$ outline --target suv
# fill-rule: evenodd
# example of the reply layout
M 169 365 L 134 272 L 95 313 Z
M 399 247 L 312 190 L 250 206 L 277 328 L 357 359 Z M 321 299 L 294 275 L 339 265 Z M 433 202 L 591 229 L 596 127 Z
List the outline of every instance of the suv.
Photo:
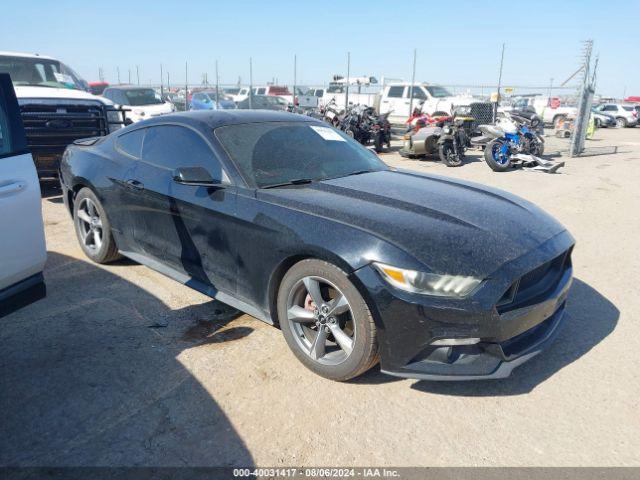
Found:
M 616 123 L 618 127 L 635 127 L 638 123 L 638 116 L 639 114 L 634 105 L 616 104 L 609 103 L 598 106 L 596 110 L 605 114 L 611 115 L 616 118 Z
M 54 58 L 37 55 L 6 52 L 0 52 L 0 73 L 8 73 L 12 80 L 26 132 L 27 141 L 40 177 L 57 176 L 58 166 L 65 148 L 75 140 L 82 138 L 107 135 L 112 131 L 122 127 L 124 121 L 121 110 L 115 108 L 110 100 L 95 96 L 88 92 L 89 85 L 70 68 Z

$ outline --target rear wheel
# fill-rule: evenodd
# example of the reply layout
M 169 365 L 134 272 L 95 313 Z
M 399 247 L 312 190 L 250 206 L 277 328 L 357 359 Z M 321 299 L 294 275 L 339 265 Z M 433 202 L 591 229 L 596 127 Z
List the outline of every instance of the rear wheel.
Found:
M 277 302 L 278 318 L 285 340 L 292 351 L 303 364 L 315 373 L 329 379 L 340 381 L 348 380 L 365 372 L 378 362 L 378 352 L 376 328 L 370 312 L 363 298 L 341 269 L 329 263 L 314 259 L 308 259 L 295 264 L 285 275 L 280 285 Z
M 382 152 L 384 147 L 383 144 L 382 138 L 382 134 L 379 133 L 375 135 L 374 140 L 374 146 L 376 153 L 380 153 Z
M 628 123 L 626 119 L 622 117 L 617 117 L 616 119 L 616 123 L 617 127 L 622 128 L 627 127 Z
M 511 165 L 510 155 L 504 141 L 496 139 L 489 142 L 484 152 L 484 158 L 486 162 L 493 171 L 501 172 L 509 170 Z
M 457 167 L 462 165 L 463 161 L 463 155 L 456 153 L 452 143 L 450 142 L 445 142 L 439 146 L 439 156 L 441 160 L 446 166 L 451 167 Z
M 121 257 L 112 235 L 110 225 L 103 207 L 94 192 L 90 189 L 85 187 L 80 190 L 75 198 L 73 210 L 74 225 L 77 237 L 81 247 L 85 254 L 93 261 L 100 264 L 108 263 Z

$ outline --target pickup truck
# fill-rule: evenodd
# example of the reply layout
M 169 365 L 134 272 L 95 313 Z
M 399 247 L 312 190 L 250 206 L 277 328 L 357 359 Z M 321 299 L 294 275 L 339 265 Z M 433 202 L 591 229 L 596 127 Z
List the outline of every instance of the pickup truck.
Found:
M 103 136 L 122 127 L 124 122 L 123 111 L 115 107 L 110 100 L 88 93 L 89 85 L 69 67 L 54 58 L 39 55 L 8 52 L 0 52 L 0 73 L 8 73 L 12 81 L 26 132 L 26 139 L 40 177 L 48 177 L 57 176 L 59 162 L 67 145 L 80 138 Z
M 379 93 L 356 93 L 352 87 L 349 93 L 349 103 L 372 106 L 381 114 L 390 112 L 389 121 L 394 124 L 404 123 L 411 115 L 410 108 L 420 108 L 422 112 L 431 115 L 451 115 L 456 107 L 477 104 L 479 108 L 473 108 L 481 114 L 481 123 L 487 123 L 491 121 L 492 108 L 490 103 L 478 101 L 469 95 L 452 95 L 445 87 L 423 83 L 413 85 L 413 103 L 410 98 L 412 84 L 404 82 L 386 84 Z M 344 107 L 345 97 L 344 88 L 333 88 L 331 86 L 327 89 L 316 89 L 312 92 L 323 100 L 319 103 L 326 105 L 334 98 L 337 106 Z
M 532 107 L 540 118 L 542 118 L 544 124 L 551 125 L 555 127 L 566 118 L 574 118 L 577 114 L 577 107 L 563 105 L 559 97 L 552 97 L 541 95 L 527 95 L 513 98 L 511 106 L 501 107 L 497 111 L 523 110 L 527 110 L 528 107 Z

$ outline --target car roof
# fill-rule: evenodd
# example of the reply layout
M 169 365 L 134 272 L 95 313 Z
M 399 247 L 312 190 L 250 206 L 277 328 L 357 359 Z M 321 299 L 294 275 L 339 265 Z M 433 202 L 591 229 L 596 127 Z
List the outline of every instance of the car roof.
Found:
M 49 60 L 58 61 L 58 60 L 52 57 L 35 53 L 36 54 L 26 53 L 16 52 L 4 51 L 0 51 L 0 56 L 8 56 L 28 58 L 40 58 Z
M 164 115 L 147 120 L 135 125 L 150 125 L 175 122 L 182 123 L 196 127 L 206 127 L 214 129 L 222 126 L 249 123 L 276 122 L 301 122 L 324 123 L 309 116 L 280 111 L 262 110 L 195 110 L 197 111 L 180 112 Z

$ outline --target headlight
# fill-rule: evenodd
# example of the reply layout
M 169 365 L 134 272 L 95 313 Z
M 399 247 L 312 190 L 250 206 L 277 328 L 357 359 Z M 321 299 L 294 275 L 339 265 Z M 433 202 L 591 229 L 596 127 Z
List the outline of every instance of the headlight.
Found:
M 107 117 L 109 132 L 115 131 L 123 127 L 123 120 L 122 115 L 120 111 L 111 110 L 107 110 Z
M 372 263 L 386 281 L 397 288 L 407 291 L 421 294 L 439 296 L 462 298 L 468 295 L 480 284 L 482 280 L 471 276 L 442 275 L 399 268 L 376 262 Z

